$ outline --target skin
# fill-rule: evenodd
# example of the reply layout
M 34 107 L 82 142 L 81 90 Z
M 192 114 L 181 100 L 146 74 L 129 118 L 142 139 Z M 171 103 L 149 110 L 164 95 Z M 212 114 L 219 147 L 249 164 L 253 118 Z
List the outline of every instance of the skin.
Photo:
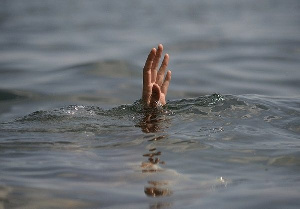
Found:
M 153 48 L 150 52 L 146 61 L 143 71 L 143 84 L 142 101 L 144 106 L 152 108 L 158 106 L 158 104 L 165 105 L 166 103 L 166 97 L 168 89 L 171 79 L 171 71 L 167 69 L 169 61 L 169 55 L 165 54 L 161 65 L 159 69 L 158 68 L 163 51 L 163 45 L 159 44 L 157 48 Z M 165 75 L 166 72 L 166 77 Z

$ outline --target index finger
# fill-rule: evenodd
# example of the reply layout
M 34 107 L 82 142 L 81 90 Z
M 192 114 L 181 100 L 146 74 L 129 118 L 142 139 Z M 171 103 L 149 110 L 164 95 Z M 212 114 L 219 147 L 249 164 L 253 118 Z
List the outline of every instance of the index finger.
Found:
M 148 85 L 151 84 L 151 70 L 152 64 L 156 54 L 156 49 L 154 48 L 153 47 L 149 54 L 144 67 L 143 70 L 143 83 L 144 85 Z

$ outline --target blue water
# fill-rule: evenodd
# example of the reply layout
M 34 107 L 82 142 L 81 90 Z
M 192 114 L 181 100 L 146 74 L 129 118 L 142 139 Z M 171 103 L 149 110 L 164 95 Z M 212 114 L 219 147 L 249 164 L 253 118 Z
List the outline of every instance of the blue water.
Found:
M 162 1 L 130 0 L 118 1 L 68 1 L 2 0 L 0 8 L 0 208 L 206 208 L 300 208 L 300 182 L 300 99 L 299 95 L 300 79 L 300 2 L 296 0 L 279 1 L 273 0 L 259 0 L 223 1 L 218 0 Z M 142 68 L 147 55 L 159 42 L 164 44 L 165 52 L 169 54 L 172 77 L 166 106 L 150 111 L 144 111 L 139 102 L 141 96 Z

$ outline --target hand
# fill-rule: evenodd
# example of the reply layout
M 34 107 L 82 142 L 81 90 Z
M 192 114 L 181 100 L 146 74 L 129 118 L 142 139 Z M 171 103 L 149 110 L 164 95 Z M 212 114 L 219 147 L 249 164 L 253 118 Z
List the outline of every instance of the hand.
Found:
M 167 54 L 164 55 L 164 58 L 160 67 L 159 70 L 157 70 L 159 63 L 163 50 L 163 45 L 159 44 L 157 49 L 153 48 L 150 52 L 146 61 L 143 71 L 143 84 L 142 101 L 145 107 L 156 107 L 159 103 L 164 106 L 166 103 L 166 97 L 168 89 L 169 84 L 171 80 L 171 71 L 168 70 L 165 78 L 165 74 L 169 60 L 169 55 Z

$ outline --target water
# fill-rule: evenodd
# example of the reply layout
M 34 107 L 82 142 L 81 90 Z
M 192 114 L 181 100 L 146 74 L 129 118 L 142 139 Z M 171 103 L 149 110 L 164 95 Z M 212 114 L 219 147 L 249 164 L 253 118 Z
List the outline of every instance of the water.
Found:
M 300 1 L 253 0 L 229 1 L 214 0 L 168 1 L 125 0 L 117 2 L 111 1 L 33 1 L 2 0 L 0 9 L 0 208 L 214 208 L 299 208 L 300 182 L 299 174 L 300 166 L 300 99 L 299 95 L 300 79 Z M 166 106 L 149 112 L 143 110 L 140 105 L 142 66 L 149 50 L 159 43 L 163 43 L 171 58 L 170 67 L 173 73 Z

